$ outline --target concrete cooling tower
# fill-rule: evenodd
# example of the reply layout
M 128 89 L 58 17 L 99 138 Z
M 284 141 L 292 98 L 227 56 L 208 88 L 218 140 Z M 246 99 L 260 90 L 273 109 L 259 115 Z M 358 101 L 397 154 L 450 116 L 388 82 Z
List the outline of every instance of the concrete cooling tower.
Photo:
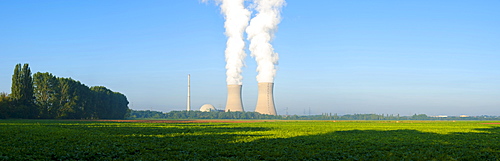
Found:
M 238 111 L 244 111 L 243 109 L 241 93 L 242 85 L 227 85 L 228 91 L 227 101 L 225 110 L 226 112 L 231 111 L 231 112 Z
M 262 114 L 277 115 L 274 103 L 273 94 L 273 87 L 274 83 L 258 83 L 258 98 L 255 112 L 261 113 Z

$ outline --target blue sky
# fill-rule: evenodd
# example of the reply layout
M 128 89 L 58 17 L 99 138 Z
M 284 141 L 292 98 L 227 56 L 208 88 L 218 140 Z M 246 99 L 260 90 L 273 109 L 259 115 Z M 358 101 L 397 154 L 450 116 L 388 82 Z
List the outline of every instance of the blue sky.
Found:
M 342 1 L 320 0 L 311 1 L 287 0 L 287 5 L 283 8 L 282 20 L 273 43 L 275 50 L 280 56 L 275 86 L 275 104 L 279 114 L 289 113 L 303 115 L 311 108 L 311 114 L 332 113 L 345 114 L 366 113 L 411 115 L 417 113 L 432 115 L 500 115 L 500 9 L 500 1 L 491 0 L 477 1 L 440 0 L 398 1 Z M 223 108 L 226 100 L 226 92 L 224 51 L 226 39 L 223 26 L 224 19 L 214 2 L 204 3 L 197 0 L 168 1 L 158 0 L 139 1 L 125 0 L 89 1 L 65 1 L 61 0 L 41 1 L 20 0 L 16 1 L 0 1 L 0 91 L 10 93 L 11 77 L 15 63 L 29 63 L 33 72 L 49 72 L 60 77 L 70 77 L 90 86 L 102 85 L 127 95 L 131 109 L 149 109 L 161 111 L 185 110 L 187 74 L 191 74 L 192 108 L 196 109 L 207 103 L 212 104 L 217 108 Z M 244 108 L 248 111 L 254 111 L 257 96 L 256 65 L 252 57 L 247 57 L 244 69 L 243 92 Z

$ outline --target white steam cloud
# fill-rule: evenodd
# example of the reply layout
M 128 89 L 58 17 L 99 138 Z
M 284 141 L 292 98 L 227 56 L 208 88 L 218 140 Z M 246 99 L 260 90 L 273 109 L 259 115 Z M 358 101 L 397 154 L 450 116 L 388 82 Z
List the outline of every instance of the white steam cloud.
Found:
M 257 82 L 274 82 L 274 78 L 276 73 L 276 67 L 278 60 L 278 54 L 274 52 L 274 48 L 270 43 L 281 19 L 280 14 L 282 6 L 285 5 L 285 0 L 253 0 L 252 8 L 258 12 L 250 21 L 251 12 L 244 5 L 245 0 L 215 0 L 220 6 L 222 14 L 224 15 L 225 21 L 224 27 L 226 28 L 225 34 L 228 38 L 225 49 L 227 84 L 230 85 L 241 85 L 243 77 L 241 75 L 242 69 L 246 55 L 245 50 L 245 42 L 243 37 L 245 29 L 250 42 L 249 49 L 251 52 L 251 56 L 254 57 L 257 62 L 258 67 L 257 68 L 258 73 L 257 78 Z M 202 0 L 203 2 L 207 2 L 209 0 Z
M 218 0 L 220 4 L 221 11 L 225 18 L 225 22 L 224 26 L 226 30 L 225 33 L 228 39 L 227 40 L 225 54 L 226 66 L 227 72 L 226 70 L 227 79 L 226 77 L 227 84 L 232 85 L 241 85 L 243 78 L 241 74 L 244 64 L 244 60 L 246 56 L 245 49 L 244 32 L 248 24 L 250 18 L 251 12 L 245 8 L 244 4 L 244 0 Z
M 278 62 L 278 53 L 275 53 L 273 47 L 270 43 L 273 38 L 279 24 L 281 20 L 280 14 L 282 6 L 285 5 L 285 0 L 254 0 L 255 5 L 255 9 L 257 13 L 255 17 L 251 19 L 250 24 L 246 30 L 248 38 L 250 42 L 249 49 L 251 52 L 251 56 L 254 57 L 257 63 L 257 72 L 258 70 L 257 80 L 259 83 L 264 82 L 274 82 L 274 78 L 276 74 L 276 66 Z

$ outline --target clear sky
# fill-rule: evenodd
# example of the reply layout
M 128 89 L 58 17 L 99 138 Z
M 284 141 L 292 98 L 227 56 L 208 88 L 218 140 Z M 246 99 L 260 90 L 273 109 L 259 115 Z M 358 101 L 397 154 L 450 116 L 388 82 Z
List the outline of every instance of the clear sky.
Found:
M 333 113 L 343 114 L 366 113 L 411 115 L 422 113 L 430 115 L 500 115 L 500 12 L 498 0 L 452 0 L 382 1 L 287 0 L 287 5 L 283 8 L 282 21 L 272 44 L 280 57 L 275 84 L 275 102 L 278 114 L 295 114 L 310 114 Z M 89 86 L 104 86 L 127 95 L 131 109 L 161 111 L 182 110 L 186 108 L 187 74 L 191 74 L 192 108 L 197 109 L 206 103 L 213 104 L 216 108 L 223 109 L 226 101 L 226 83 L 224 54 L 226 39 L 223 26 L 224 19 L 215 3 L 203 3 L 198 0 L 179 0 L 175 1 L 155 0 L 140 1 L 130 0 L 78 1 L 52 0 L 48 1 L 30 0 L 0 1 L 0 91 L 10 93 L 11 77 L 16 63 L 29 63 L 33 72 L 49 72 L 59 77 L 70 77 Z M 243 104 L 246 111 L 254 111 L 257 98 L 256 64 L 252 57 L 247 57 L 243 75 Z

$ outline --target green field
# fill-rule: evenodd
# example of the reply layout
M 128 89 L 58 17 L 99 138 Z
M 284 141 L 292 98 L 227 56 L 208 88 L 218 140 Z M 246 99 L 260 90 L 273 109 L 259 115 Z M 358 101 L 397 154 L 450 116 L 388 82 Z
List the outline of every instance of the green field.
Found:
M 431 121 L 346 121 L 339 122 L 327 121 L 274 121 L 243 123 L 134 123 L 46 120 L 0 120 L 0 160 L 375 160 L 500 160 L 500 124 L 483 124 L 492 122 L 468 121 L 447 122 Z

